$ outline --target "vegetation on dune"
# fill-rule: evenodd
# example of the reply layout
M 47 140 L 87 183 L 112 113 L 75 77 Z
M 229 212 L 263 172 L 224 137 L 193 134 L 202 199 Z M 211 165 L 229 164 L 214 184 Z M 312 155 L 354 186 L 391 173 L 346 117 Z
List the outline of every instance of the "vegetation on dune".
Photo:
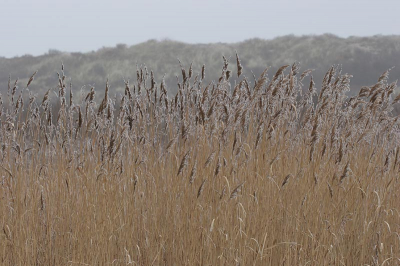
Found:
M 235 50 L 241 55 L 244 68 L 243 73 L 248 78 L 260 76 L 266 66 L 278 68 L 283 64 L 289 64 L 299 61 L 304 69 L 315 69 L 315 80 L 317 85 L 321 84 L 325 72 L 334 64 L 342 64 L 343 71 L 353 75 L 352 83 L 353 93 L 365 85 L 373 85 L 377 76 L 384 70 L 397 66 L 392 71 L 392 75 L 396 77 L 400 76 L 400 36 L 385 36 L 341 38 L 328 34 L 319 36 L 285 36 L 270 40 L 252 39 L 242 42 L 230 44 L 221 43 L 211 44 L 187 44 L 169 40 L 159 41 L 154 40 L 131 46 L 119 45 L 87 53 L 65 53 L 60 51 L 50 50 L 48 54 L 35 57 L 28 55 L 10 59 L 0 58 L 0 89 L 3 94 L 6 90 L 5 85 L 10 75 L 13 80 L 20 78 L 22 82 L 26 82 L 30 74 L 37 70 L 36 80 L 31 89 L 42 95 L 57 82 L 57 72 L 61 62 L 68 66 L 67 73 L 77 91 L 84 85 L 87 92 L 93 86 L 103 86 L 107 77 L 113 92 L 123 92 L 125 86 L 122 79 L 135 79 L 137 65 L 146 64 L 147 68 L 157 74 L 156 79 L 161 80 L 163 76 L 168 90 L 175 94 L 177 90 L 177 82 L 176 75 L 180 76 L 178 58 L 186 65 L 193 63 L 193 70 L 198 73 L 204 63 L 207 67 L 207 74 L 204 83 L 208 83 L 219 78 L 220 72 L 220 59 L 222 54 L 234 61 Z
M 351 75 L 341 73 L 340 67 L 331 67 L 323 77 L 318 91 L 310 70 L 301 72 L 298 63 L 282 66 L 271 76 L 266 68 L 254 82 L 245 78 L 241 60 L 236 56 L 234 73 L 225 58 L 220 77 L 212 85 L 204 81 L 205 76 L 213 74 L 206 69 L 181 68 L 176 94 L 171 97 L 163 80 L 156 82 L 153 73 L 139 68 L 136 83 L 126 81 L 122 96 L 111 96 L 108 82 L 102 99 L 96 101 L 95 89 L 83 94 L 70 87 L 62 66 L 57 87 L 57 107 L 49 98 L 55 94 L 49 90 L 38 100 L 31 90 L 20 89 L 10 81 L 8 88 L 8 101 L 1 106 L 0 191 L 0 261 L 2 265 L 103 265 L 107 264 L 158 265 L 391 265 L 400 263 L 399 140 L 399 120 L 392 112 L 400 99 L 395 93 L 397 85 L 388 81 L 389 70 L 381 75 L 375 85 L 364 87 L 352 97 L 347 96 Z M 30 87 L 35 83 L 34 74 L 22 87 Z

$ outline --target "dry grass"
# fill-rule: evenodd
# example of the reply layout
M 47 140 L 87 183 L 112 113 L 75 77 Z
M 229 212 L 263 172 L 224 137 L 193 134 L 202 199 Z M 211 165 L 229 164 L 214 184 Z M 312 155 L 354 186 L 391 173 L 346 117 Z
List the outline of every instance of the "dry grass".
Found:
M 170 98 L 163 82 L 157 84 L 153 74 L 144 69 L 138 69 L 136 84 L 127 82 L 124 96 L 112 97 L 108 84 L 101 105 L 96 104 L 94 90 L 84 95 L 72 91 L 62 69 L 56 91 L 59 108 L 54 108 L 49 99 L 55 93 L 49 90 L 44 99 L 36 100 L 32 93 L 25 99 L 26 90 L 18 89 L 18 82 L 10 82 L 7 103 L 2 103 L 0 141 L 0 211 L 0 265 L 324 265 L 400 265 L 399 120 L 390 112 L 400 97 L 393 97 L 396 83 L 388 84 L 388 71 L 382 75 L 376 85 L 363 88 L 357 96 L 349 99 L 345 94 L 349 89 L 350 76 L 333 67 L 328 71 L 320 88 L 316 89 L 309 70 L 300 74 L 298 64 L 281 67 L 270 81 L 266 70 L 258 80 L 250 81 L 243 77 L 232 87 L 226 58 L 218 84 L 202 84 L 205 68 L 199 76 L 194 76 L 191 66 L 187 73 L 183 67 L 177 96 Z M 242 67 L 237 55 L 237 78 L 241 76 Z

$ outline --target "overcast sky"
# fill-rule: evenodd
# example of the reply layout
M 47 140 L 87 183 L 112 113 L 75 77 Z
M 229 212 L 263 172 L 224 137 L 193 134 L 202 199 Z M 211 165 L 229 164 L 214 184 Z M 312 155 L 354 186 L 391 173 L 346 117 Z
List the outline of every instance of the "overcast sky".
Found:
M 167 38 L 192 43 L 225 42 L 236 42 L 256 37 L 267 39 L 289 34 L 298 35 L 332 33 L 341 37 L 400 34 L 400 0 L 273 0 L 153 0 L 132 1 L 126 0 L 69 0 L 65 1 L 51 0 L 0 0 L 0 56 L 10 57 L 27 54 L 37 55 L 45 53 L 50 49 L 72 52 L 77 51 L 85 52 L 98 49 L 104 46 L 114 46 L 119 43 L 131 45 L 151 39 L 161 40 Z

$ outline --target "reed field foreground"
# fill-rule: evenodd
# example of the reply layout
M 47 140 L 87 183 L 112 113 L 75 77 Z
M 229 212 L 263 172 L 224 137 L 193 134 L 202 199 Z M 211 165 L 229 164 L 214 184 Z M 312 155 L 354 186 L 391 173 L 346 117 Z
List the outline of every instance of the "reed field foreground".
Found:
M 314 84 L 311 70 L 300 72 L 298 64 L 283 66 L 271 74 L 266 70 L 259 78 L 243 78 L 239 57 L 231 69 L 225 58 L 220 79 L 212 84 L 202 84 L 206 68 L 196 77 L 191 68 L 182 69 L 176 96 L 169 95 L 163 81 L 156 82 L 153 73 L 144 68 L 138 69 L 136 82 L 127 82 L 124 95 L 113 96 L 107 83 L 103 99 L 95 99 L 95 89 L 85 93 L 70 88 L 62 66 L 57 89 L 50 89 L 42 99 L 25 89 L 34 81 L 34 74 L 25 85 L 10 81 L 7 96 L 1 106 L 0 157 L 0 265 L 367 265 L 400 265 L 400 180 L 400 120 L 392 112 L 400 98 L 396 91 L 397 85 L 388 81 L 389 70 L 381 75 L 374 86 L 363 87 L 355 97 L 345 95 L 350 89 L 350 75 L 342 74 L 339 67 L 333 67 L 326 73 L 322 84 Z

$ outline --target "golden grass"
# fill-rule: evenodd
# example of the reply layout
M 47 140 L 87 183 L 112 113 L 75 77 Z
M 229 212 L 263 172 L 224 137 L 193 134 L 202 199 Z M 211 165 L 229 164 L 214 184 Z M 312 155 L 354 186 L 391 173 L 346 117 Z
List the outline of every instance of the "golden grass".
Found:
M 399 120 L 390 112 L 400 97 L 392 97 L 397 83 L 388 84 L 388 71 L 382 75 L 376 85 L 363 88 L 356 97 L 348 98 L 350 76 L 333 67 L 328 71 L 318 92 L 308 70 L 299 75 L 299 65 L 282 66 L 270 81 L 266 71 L 254 82 L 243 78 L 231 86 L 228 63 L 225 57 L 221 77 L 215 84 L 202 84 L 205 68 L 194 78 L 191 66 L 187 76 L 183 67 L 178 94 L 170 99 L 164 83 L 156 84 L 153 74 L 139 68 L 134 86 L 127 81 L 124 95 L 112 98 L 108 84 L 104 98 L 99 106 L 94 100 L 94 89 L 86 95 L 77 96 L 67 84 L 62 66 L 57 93 L 60 108 L 54 109 L 49 98 L 54 92 L 47 93 L 44 99 L 37 101 L 32 93 L 26 101 L 14 82 L 9 84 L 8 103 L 2 104 L 0 140 L 0 212 L 0 265 L 328 265 L 400 265 Z M 237 55 L 237 77 L 241 76 L 242 67 Z

